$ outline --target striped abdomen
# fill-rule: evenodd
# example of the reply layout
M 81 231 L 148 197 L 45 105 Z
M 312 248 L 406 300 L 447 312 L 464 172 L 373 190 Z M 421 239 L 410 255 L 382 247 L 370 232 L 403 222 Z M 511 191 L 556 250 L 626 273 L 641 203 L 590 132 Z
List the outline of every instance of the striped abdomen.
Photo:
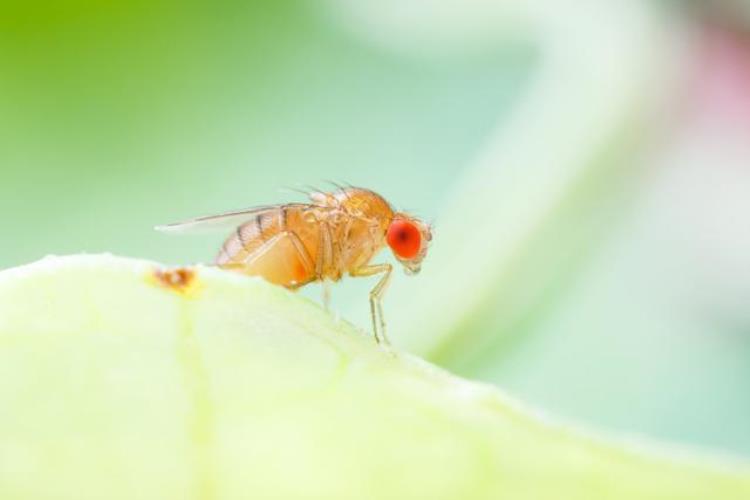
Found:
M 319 207 L 302 204 L 291 204 L 258 209 L 255 214 L 249 214 L 250 219 L 235 230 L 225 242 L 215 262 L 218 266 L 251 275 L 258 275 L 273 283 L 292 288 L 301 286 L 319 278 L 321 273 L 321 267 L 319 251 L 321 244 L 321 221 L 325 216 Z

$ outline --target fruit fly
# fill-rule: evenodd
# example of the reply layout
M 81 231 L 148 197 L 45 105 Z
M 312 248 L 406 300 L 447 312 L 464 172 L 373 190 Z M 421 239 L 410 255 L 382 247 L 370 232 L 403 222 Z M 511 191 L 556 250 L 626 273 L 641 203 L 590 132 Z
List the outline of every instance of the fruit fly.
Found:
M 158 231 L 177 232 L 216 228 L 234 228 L 222 246 L 214 262 L 218 267 L 247 275 L 260 276 L 270 282 L 294 290 L 312 282 L 323 282 L 325 288 L 327 281 L 337 282 L 346 274 L 353 277 L 382 276 L 370 293 L 370 305 L 374 336 L 378 343 L 388 343 L 381 302 L 392 273 L 392 265 L 388 263 L 371 264 L 371 260 L 387 244 L 408 275 L 418 273 L 432 238 L 431 227 L 415 217 L 394 210 L 383 197 L 370 190 L 354 187 L 341 187 L 337 190 L 329 193 L 318 191 L 309 192 L 310 203 L 294 203 L 256 207 L 244 210 L 197 218 L 183 222 L 156 227 Z

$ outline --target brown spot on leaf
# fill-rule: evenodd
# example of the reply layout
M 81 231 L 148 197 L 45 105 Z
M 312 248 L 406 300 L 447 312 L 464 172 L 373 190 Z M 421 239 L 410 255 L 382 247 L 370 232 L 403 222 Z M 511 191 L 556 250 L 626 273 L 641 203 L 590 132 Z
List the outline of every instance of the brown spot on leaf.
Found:
M 198 284 L 197 273 L 194 268 L 190 268 L 180 267 L 181 268 L 161 269 L 156 269 L 151 273 L 150 278 L 159 286 L 179 294 L 188 295 L 195 292 Z

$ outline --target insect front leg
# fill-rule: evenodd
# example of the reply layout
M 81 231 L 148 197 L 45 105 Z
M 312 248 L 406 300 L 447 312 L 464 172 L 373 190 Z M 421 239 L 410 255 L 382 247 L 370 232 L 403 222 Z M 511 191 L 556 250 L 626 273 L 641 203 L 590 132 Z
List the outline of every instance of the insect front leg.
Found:
M 364 266 L 349 273 L 355 277 L 363 277 L 372 276 L 376 274 L 384 274 L 380 280 L 370 292 L 370 303 L 374 337 L 377 343 L 381 344 L 389 345 L 390 343 L 386 335 L 386 327 L 384 317 L 382 311 L 382 297 L 390 281 L 392 270 L 392 265 L 387 263 L 381 264 Z

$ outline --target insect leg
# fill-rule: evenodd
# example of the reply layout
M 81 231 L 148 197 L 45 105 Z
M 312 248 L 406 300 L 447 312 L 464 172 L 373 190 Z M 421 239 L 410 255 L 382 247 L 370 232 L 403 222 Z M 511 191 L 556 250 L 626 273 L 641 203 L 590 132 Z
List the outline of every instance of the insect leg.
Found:
M 390 281 L 392 270 L 392 265 L 387 263 L 381 264 L 364 266 L 349 273 L 355 277 L 365 277 L 377 274 L 384 274 L 380 280 L 370 292 L 370 303 L 374 337 L 377 343 L 388 345 L 390 344 L 386 334 L 386 327 L 384 317 L 382 311 L 382 297 Z
M 283 231 L 271 237 L 256 250 L 239 262 L 234 263 L 230 266 L 222 266 L 229 269 L 236 270 L 249 275 L 259 275 L 276 284 L 284 286 L 290 289 L 295 289 L 306 284 L 314 279 L 314 264 L 308 252 L 296 233 L 289 231 Z
M 320 279 L 322 284 L 322 300 L 326 311 L 330 313 L 330 299 L 331 295 L 330 288 L 330 283 L 326 276 L 330 273 L 330 269 L 333 264 L 333 246 L 334 242 L 330 233 L 330 226 L 326 223 L 322 223 L 320 227 L 320 239 L 316 265 L 316 271 L 318 279 Z
M 291 231 L 284 231 L 282 234 L 289 238 L 301 258 L 304 262 L 307 269 L 312 271 L 313 267 L 312 259 L 303 242 L 302 242 L 297 234 Z
M 333 262 L 333 239 L 331 234 L 329 225 L 324 222 L 320 224 L 320 231 L 318 252 L 315 267 L 316 277 L 321 280 L 325 280 L 325 277 L 329 275 Z
M 324 279 L 322 282 L 322 301 L 326 312 L 330 312 L 330 303 L 331 297 L 330 282 Z

